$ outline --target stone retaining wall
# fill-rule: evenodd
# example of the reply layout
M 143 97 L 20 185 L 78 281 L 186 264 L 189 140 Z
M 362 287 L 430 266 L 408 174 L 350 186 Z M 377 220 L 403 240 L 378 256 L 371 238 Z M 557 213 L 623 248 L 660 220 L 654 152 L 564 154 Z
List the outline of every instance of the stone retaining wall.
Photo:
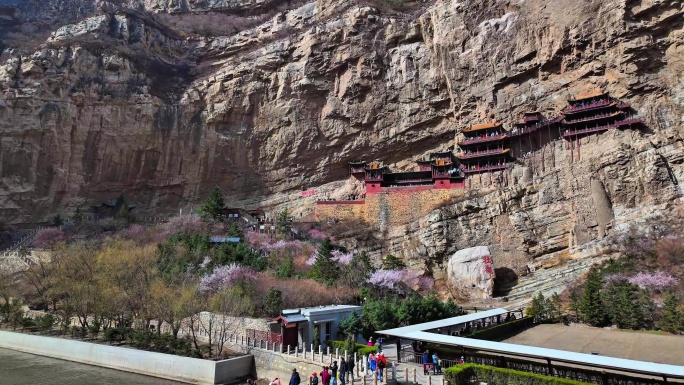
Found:
M 346 220 L 363 220 L 369 223 L 378 225 L 382 230 L 388 226 L 406 224 L 419 219 L 435 209 L 447 203 L 452 199 L 464 194 L 464 189 L 435 189 L 430 186 L 420 186 L 405 188 L 383 188 L 383 192 L 368 194 L 364 202 L 318 202 L 315 209 L 315 215 L 320 222 L 327 219 Z

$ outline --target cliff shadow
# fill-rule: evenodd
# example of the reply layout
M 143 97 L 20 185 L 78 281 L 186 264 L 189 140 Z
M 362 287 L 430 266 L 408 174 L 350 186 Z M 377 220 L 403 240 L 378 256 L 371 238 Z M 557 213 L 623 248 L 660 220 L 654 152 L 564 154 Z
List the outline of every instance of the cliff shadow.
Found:
M 495 268 L 495 274 L 494 297 L 503 297 L 507 296 L 510 292 L 518 283 L 518 274 L 513 270 L 504 266 L 499 268 Z

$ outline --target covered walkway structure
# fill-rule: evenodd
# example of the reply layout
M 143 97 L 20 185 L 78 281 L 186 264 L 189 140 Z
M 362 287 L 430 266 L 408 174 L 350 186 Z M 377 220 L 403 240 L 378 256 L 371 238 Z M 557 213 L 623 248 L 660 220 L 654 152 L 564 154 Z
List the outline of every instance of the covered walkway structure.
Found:
M 452 347 L 456 353 L 466 357 L 465 361 L 525 371 L 605 385 L 630 384 L 636 385 L 647 384 L 664 384 L 669 382 L 684 383 L 684 366 L 656 363 L 537 347 L 490 341 L 454 335 L 453 330 L 460 330 L 464 326 L 474 322 L 482 324 L 487 321 L 500 320 L 503 315 L 510 315 L 510 311 L 499 308 L 477 313 L 415 325 L 379 331 L 376 333 L 403 339 Z M 444 332 L 452 330 L 449 335 Z

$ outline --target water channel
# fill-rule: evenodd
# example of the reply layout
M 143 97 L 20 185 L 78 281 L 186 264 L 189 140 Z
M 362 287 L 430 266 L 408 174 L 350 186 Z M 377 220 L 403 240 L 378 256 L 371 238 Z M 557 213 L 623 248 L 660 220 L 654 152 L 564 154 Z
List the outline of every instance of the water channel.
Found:
M 115 370 L 66 361 L 8 350 L 0 348 L 0 384 L 5 385 L 140 385 L 180 385 L 183 383 Z

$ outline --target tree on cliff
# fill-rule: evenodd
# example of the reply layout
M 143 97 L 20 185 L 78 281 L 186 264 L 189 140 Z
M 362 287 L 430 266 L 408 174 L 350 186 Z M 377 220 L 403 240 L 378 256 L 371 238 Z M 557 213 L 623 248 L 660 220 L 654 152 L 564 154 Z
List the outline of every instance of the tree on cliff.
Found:
M 316 281 L 330 285 L 334 284 L 337 274 L 337 267 L 332 258 L 332 252 L 333 246 L 329 238 L 326 238 L 319 246 L 317 251 L 315 261 L 309 274 Z
M 200 206 L 199 211 L 200 215 L 205 218 L 211 218 L 216 220 L 221 219 L 223 212 L 225 208 L 225 204 L 223 198 L 223 194 L 221 190 L 216 186 L 209 196 Z
M 286 236 L 290 234 L 292 225 L 292 217 L 287 209 L 283 209 L 278 215 L 277 222 L 277 232 L 279 236 Z
M 391 254 L 388 254 L 383 260 L 382 265 L 383 269 L 388 270 L 396 270 L 405 269 L 406 267 L 405 263 L 399 258 Z
M 583 321 L 593 326 L 606 326 L 608 319 L 601 296 L 601 291 L 603 284 L 603 275 L 598 267 L 592 267 L 588 275 L 584 286 L 584 290 L 581 297 L 580 306 L 580 311 Z

